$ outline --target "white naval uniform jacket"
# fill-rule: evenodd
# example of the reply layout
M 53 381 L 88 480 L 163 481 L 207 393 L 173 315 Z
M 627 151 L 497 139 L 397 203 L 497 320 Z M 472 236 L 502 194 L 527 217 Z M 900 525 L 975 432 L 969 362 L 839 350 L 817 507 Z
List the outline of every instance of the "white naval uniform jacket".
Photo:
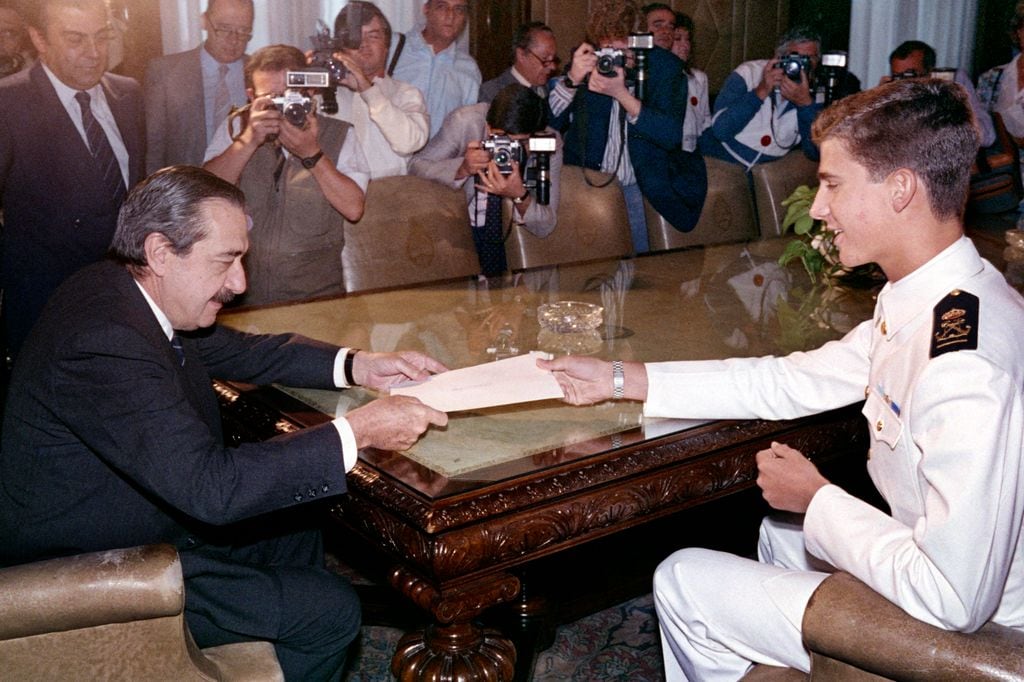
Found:
M 891 508 L 891 517 L 831 484 L 817 491 L 804 518 L 805 546 L 809 553 L 851 573 L 919 620 L 948 629 L 973 631 L 989 620 L 1024 630 L 1024 545 L 1021 541 L 1024 490 L 1024 301 L 966 237 L 960 239 L 919 269 L 881 290 L 873 316 L 840 339 L 813 351 L 786 357 L 647 364 L 650 386 L 644 413 L 652 417 L 791 419 L 867 399 L 863 410 L 870 429 L 869 475 Z M 978 348 L 953 350 L 933 356 L 932 344 L 974 340 Z M 979 300 L 979 318 L 957 312 L 966 292 Z M 944 319 L 932 319 L 935 306 L 954 311 Z

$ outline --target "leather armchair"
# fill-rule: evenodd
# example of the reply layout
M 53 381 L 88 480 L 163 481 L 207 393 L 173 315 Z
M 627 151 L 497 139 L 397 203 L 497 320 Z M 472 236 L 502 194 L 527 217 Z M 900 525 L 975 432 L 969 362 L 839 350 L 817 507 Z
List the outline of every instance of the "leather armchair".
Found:
M 413 176 L 392 176 L 373 180 L 368 184 L 364 214 L 359 222 L 344 224 L 345 243 L 341 256 L 346 293 L 407 285 L 475 276 L 481 270 L 472 239 L 464 192 L 427 179 Z
M 1024 680 L 1024 632 L 991 623 L 970 634 L 943 630 L 913 618 L 850 574 L 839 572 L 826 579 L 813 594 L 803 618 L 803 640 L 811 655 L 811 680 L 827 680 L 831 682 L 863 682 L 881 680 Z M 743 680 L 749 681 L 806 680 L 807 676 L 792 670 L 757 665 Z
M 234 680 L 257 681 L 284 680 L 273 646 L 267 642 L 245 642 L 199 650 L 184 621 L 184 587 L 180 559 L 170 545 L 153 545 L 72 556 L 0 569 L 0 675 L 6 680 Z
M 789 197 L 796 188 L 802 185 L 814 186 L 818 184 L 817 172 L 818 164 L 808 159 L 800 149 L 794 149 L 778 160 L 756 164 L 751 170 L 751 176 L 758 221 L 761 236 L 765 238 L 782 234 L 781 228 L 787 209 L 782 206 L 782 201 Z

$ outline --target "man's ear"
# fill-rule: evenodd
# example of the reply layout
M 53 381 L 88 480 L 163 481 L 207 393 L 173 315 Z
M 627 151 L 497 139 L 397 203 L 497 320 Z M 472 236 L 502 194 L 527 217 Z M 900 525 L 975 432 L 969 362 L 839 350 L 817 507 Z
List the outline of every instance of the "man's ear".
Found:
M 899 168 L 891 173 L 887 179 L 889 194 L 892 210 L 897 213 L 902 212 L 910 203 L 919 190 L 918 176 L 912 170 L 905 168 Z
M 36 51 L 39 55 L 43 55 L 47 52 L 48 44 L 46 37 L 40 30 L 33 26 L 28 26 L 28 32 L 32 43 Z
M 146 237 L 144 241 L 144 250 L 147 266 L 156 276 L 161 277 L 168 271 L 170 258 L 177 258 L 172 245 L 164 234 L 157 232 L 151 232 Z

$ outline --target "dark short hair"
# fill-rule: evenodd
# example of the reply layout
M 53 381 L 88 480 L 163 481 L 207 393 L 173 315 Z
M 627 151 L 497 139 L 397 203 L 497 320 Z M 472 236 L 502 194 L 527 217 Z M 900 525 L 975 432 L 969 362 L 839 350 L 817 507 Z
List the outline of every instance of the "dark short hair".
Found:
M 776 54 L 784 56 L 783 52 L 791 45 L 806 42 L 812 42 L 816 44 L 819 56 L 821 52 L 821 37 L 818 32 L 805 25 L 798 25 L 792 27 L 780 36 L 776 46 Z
M 503 130 L 508 135 L 533 134 L 542 131 L 547 125 L 547 114 L 544 100 L 530 89 L 518 83 L 514 83 L 507 86 L 498 92 L 487 111 L 486 121 L 491 128 Z
M 351 15 L 358 14 L 360 22 L 360 28 L 369 24 L 375 16 L 379 18 L 384 28 L 386 42 L 390 44 L 392 29 L 389 21 L 379 8 L 374 3 L 363 0 L 350 0 L 345 7 L 341 9 L 335 19 L 334 26 L 334 35 L 337 36 L 348 32 L 349 28 L 348 23 Z
M 278 44 L 265 47 L 256 51 L 244 66 L 244 81 L 247 88 L 253 88 L 253 74 L 257 71 L 265 72 L 292 71 L 305 69 L 307 61 L 303 52 L 297 48 L 289 45 Z
M 676 28 L 684 28 L 689 32 L 692 38 L 695 31 L 695 26 L 691 17 L 683 12 L 675 12 L 675 24 Z
M 208 236 L 208 226 L 202 210 L 205 201 L 220 199 L 244 209 L 245 201 L 243 192 L 234 185 L 201 168 L 192 166 L 172 166 L 157 171 L 136 185 L 129 193 L 119 212 L 116 230 L 109 250 L 112 257 L 136 272 L 147 265 L 144 242 L 150 233 L 160 233 L 167 238 L 176 254 L 187 255 L 195 243 Z
M 1012 42 L 1015 47 L 1020 48 L 1021 46 L 1017 33 L 1024 24 L 1024 2 L 1017 2 L 1009 24 L 1009 34 Z
M 909 168 L 920 178 L 925 186 L 933 214 L 941 220 L 962 216 L 967 197 L 971 167 L 979 147 L 979 134 L 965 90 L 957 83 L 935 79 L 901 79 L 844 98 L 821 112 L 812 127 L 813 140 L 819 145 L 830 139 L 838 140 L 860 165 L 866 168 L 873 182 L 880 181 L 899 168 Z
M 676 14 L 674 10 L 667 4 L 660 2 L 655 2 L 646 5 L 641 8 L 641 11 L 646 18 L 651 12 L 659 10 L 665 10 Z
M 544 32 L 554 35 L 552 29 L 544 23 L 539 21 L 531 21 L 517 27 L 513 35 L 512 44 L 512 59 L 515 60 L 517 49 L 528 50 L 532 44 L 537 33 Z
M 923 55 L 924 66 L 927 72 L 931 72 L 935 68 L 937 59 L 935 50 L 928 44 L 919 40 L 908 40 L 897 46 L 889 56 L 890 65 L 894 59 L 906 59 L 911 56 L 914 52 L 921 51 Z

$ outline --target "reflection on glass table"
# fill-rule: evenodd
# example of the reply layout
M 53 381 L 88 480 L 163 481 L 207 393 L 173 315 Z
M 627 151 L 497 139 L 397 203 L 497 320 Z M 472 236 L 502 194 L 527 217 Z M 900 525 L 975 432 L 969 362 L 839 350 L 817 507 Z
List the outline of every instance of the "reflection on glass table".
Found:
M 872 314 L 872 292 L 852 289 L 827 301 L 828 314 L 805 330 L 806 319 L 780 323 L 779 310 L 794 310 L 808 288 L 806 275 L 799 268 L 781 268 L 777 261 L 785 239 L 665 253 L 632 259 L 547 268 L 511 276 L 504 281 L 459 281 L 276 307 L 236 311 L 222 315 L 222 323 L 247 331 L 264 333 L 294 331 L 335 344 L 378 351 L 416 348 L 455 369 L 534 350 L 592 354 L 608 359 L 655 361 L 772 354 L 818 345 L 825 338 L 838 336 Z M 448 428 L 431 430 L 411 449 L 402 453 L 362 452 L 363 459 L 432 498 L 581 458 L 613 447 L 692 427 L 695 423 L 682 420 L 642 420 L 640 403 L 624 401 L 574 408 L 553 400 L 451 414 Z M 576 301 L 602 308 L 602 321 L 593 329 L 561 334 L 539 326 L 538 308 L 561 301 Z M 340 414 L 375 397 L 362 389 L 340 391 L 282 390 L 328 416 Z

